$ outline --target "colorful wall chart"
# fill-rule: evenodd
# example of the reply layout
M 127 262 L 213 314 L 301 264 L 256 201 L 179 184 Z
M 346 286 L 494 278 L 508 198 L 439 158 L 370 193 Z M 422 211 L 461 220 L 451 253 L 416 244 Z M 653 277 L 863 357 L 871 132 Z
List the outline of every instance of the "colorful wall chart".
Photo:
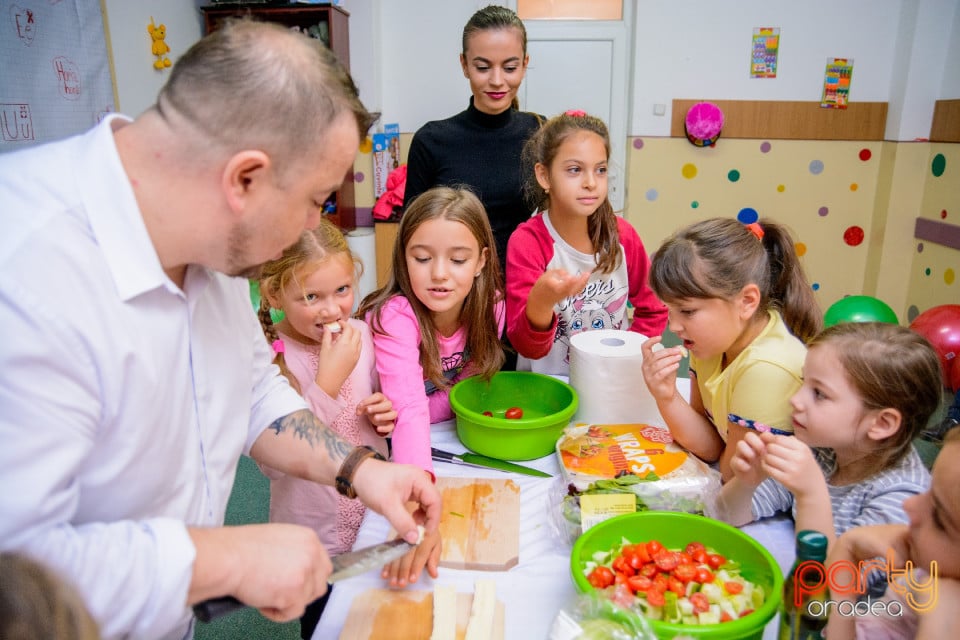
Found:
M 854 59 L 846 58 L 828 58 L 825 71 L 824 86 L 821 102 L 821 108 L 832 108 L 845 109 L 848 102 Z
M 777 68 L 780 28 L 767 27 L 754 28 L 752 40 L 751 78 L 777 78 Z

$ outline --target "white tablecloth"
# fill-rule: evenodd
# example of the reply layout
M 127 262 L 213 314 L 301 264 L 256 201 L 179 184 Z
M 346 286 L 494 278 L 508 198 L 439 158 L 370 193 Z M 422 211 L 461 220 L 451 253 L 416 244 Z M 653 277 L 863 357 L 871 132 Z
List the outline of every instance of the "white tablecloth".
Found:
M 459 593 L 472 593 L 477 578 L 495 579 L 497 599 L 505 604 L 505 640 L 542 640 L 548 638 L 553 621 L 559 610 L 573 601 L 576 595 L 569 569 L 570 546 L 553 527 L 549 510 L 557 484 L 562 482 L 558 461 L 554 454 L 522 464 L 553 474 L 554 478 L 540 478 L 472 467 L 436 462 L 435 467 L 438 474 L 446 477 L 511 478 L 521 487 L 520 540 L 520 556 L 518 565 L 505 572 L 458 570 L 441 567 L 436 582 L 424 571 L 419 582 L 406 588 L 432 591 L 435 583 L 454 586 Z M 339 636 L 354 598 L 369 588 L 386 588 L 378 569 L 337 584 L 331 595 L 312 640 L 330 640 Z M 793 521 L 784 516 L 746 525 L 742 530 L 756 539 L 774 555 L 784 573 L 791 567 L 794 557 Z M 391 527 L 382 516 L 368 510 L 354 547 L 364 547 L 385 541 Z M 457 453 L 466 451 L 456 434 L 454 421 L 432 425 L 431 437 L 434 447 Z M 764 640 L 776 638 L 776 615 L 765 630 Z M 687 391 L 686 380 L 682 379 L 677 382 L 682 391 Z

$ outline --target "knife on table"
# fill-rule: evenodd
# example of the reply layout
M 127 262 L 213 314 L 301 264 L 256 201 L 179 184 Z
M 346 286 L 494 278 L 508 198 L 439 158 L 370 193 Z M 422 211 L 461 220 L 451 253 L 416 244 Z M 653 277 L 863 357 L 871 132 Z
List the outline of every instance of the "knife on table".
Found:
M 400 538 L 331 557 L 333 572 L 328 579 L 329 584 L 365 573 L 372 569 L 380 567 L 402 556 L 408 551 L 416 546 Z M 231 595 L 202 601 L 193 607 L 194 613 L 200 622 L 207 622 L 247 606 L 247 605 Z
M 432 448 L 432 459 L 438 461 L 481 468 L 487 468 L 539 477 L 552 477 L 551 474 L 532 468 L 502 460 L 469 452 L 461 454 L 456 454 L 438 449 Z

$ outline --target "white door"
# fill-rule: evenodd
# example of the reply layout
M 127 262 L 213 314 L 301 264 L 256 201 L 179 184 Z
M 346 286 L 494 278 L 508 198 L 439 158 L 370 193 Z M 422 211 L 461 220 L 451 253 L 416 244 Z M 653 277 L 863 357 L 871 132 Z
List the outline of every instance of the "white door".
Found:
M 611 140 L 611 155 L 609 169 L 609 197 L 616 211 L 621 212 L 624 206 L 625 162 L 629 98 L 631 94 L 629 69 L 633 18 L 633 2 L 627 0 L 624 4 L 622 21 L 570 20 L 527 20 L 529 66 L 519 97 L 522 108 L 549 117 L 570 109 L 581 109 L 604 120 L 609 128 Z M 511 1 L 512 8 L 516 10 L 516 0 Z

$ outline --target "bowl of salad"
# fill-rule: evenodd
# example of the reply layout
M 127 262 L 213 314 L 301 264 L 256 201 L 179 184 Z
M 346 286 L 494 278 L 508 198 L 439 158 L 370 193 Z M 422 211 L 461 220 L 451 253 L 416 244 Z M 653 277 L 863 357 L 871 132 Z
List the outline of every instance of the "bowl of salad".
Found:
M 679 635 L 701 638 L 762 638 L 764 626 L 777 613 L 782 596 L 783 576 L 776 560 L 760 543 L 732 526 L 703 516 L 685 513 L 647 511 L 616 516 L 595 525 L 577 539 L 573 546 L 570 563 L 572 579 L 580 592 L 602 591 L 618 605 L 646 618 L 657 638 L 672 638 Z

